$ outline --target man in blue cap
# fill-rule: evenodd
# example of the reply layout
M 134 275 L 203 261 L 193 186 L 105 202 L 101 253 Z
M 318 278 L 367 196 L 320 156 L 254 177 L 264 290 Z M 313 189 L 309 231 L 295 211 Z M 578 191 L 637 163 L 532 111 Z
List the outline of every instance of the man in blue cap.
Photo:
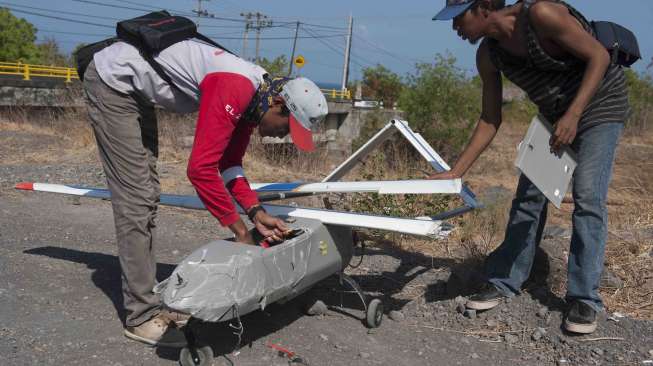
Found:
M 446 0 L 446 6 L 432 19 L 437 20 L 453 20 L 453 28 L 461 38 L 475 44 L 482 40 L 477 52 L 477 67 L 483 83 L 482 112 L 478 124 L 468 145 L 450 171 L 433 175 L 432 179 L 461 178 L 494 138 L 502 121 L 502 75 L 519 86 L 539 108 L 540 113 L 555 125 L 550 147 L 555 150 L 567 144 L 576 152 L 578 165 L 574 173 L 572 190 L 575 207 L 572 217 L 573 230 L 568 261 L 568 282 L 566 298 L 569 308 L 565 316 L 564 327 L 570 332 L 591 333 L 597 328 L 596 314 L 604 308 L 598 290 L 602 271 L 607 229 L 606 199 L 616 147 L 629 109 L 624 73 L 621 66 L 612 64 L 608 52 L 595 38 L 591 24 L 575 9 L 559 0 L 525 0 L 506 7 L 503 0 Z M 470 309 L 485 310 L 497 306 L 503 298 L 516 295 L 530 274 L 536 248 L 539 244 L 546 221 L 548 200 L 522 173 L 513 201 L 504 241 L 488 258 L 486 264 L 487 283 L 465 304 Z
M 477 1 L 475 0 L 447 0 L 446 5 L 440 12 L 433 17 L 433 20 L 450 20 L 465 12 L 467 10 Z M 503 1 L 505 4 L 505 0 Z

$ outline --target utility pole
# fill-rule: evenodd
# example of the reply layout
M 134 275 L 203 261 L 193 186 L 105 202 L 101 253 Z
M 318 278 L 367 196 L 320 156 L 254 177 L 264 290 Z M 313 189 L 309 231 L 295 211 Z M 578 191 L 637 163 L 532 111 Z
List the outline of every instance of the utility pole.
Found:
M 243 41 L 243 46 L 242 57 L 246 59 L 247 44 L 248 38 L 248 33 L 250 29 L 256 29 L 256 50 L 254 62 L 259 62 L 260 46 L 260 39 L 261 29 L 272 26 L 272 20 L 269 20 L 267 16 L 259 12 L 254 13 L 250 12 L 247 13 L 241 13 L 240 15 L 245 18 L 245 31 Z
M 353 17 L 350 13 L 349 20 L 349 24 L 347 37 L 346 42 L 345 54 L 343 70 L 343 74 L 341 88 L 342 91 L 345 91 L 347 86 L 349 71 L 350 56 L 352 40 L 353 22 Z
M 254 14 L 250 12 L 246 13 L 240 13 L 240 17 L 241 16 L 245 18 L 245 31 L 243 35 L 243 47 L 241 52 L 243 60 L 248 58 L 246 56 L 247 50 L 248 34 L 249 30 L 252 26 L 252 19 L 254 16 Z
M 212 18 L 216 16 L 212 13 L 210 13 L 206 10 L 202 10 L 202 2 L 205 1 L 211 1 L 209 0 L 197 0 L 197 9 L 193 9 L 192 12 L 196 14 L 198 19 L 197 22 L 198 28 L 200 24 L 200 18 L 203 17 L 210 17 Z
M 289 77 L 290 77 L 292 73 L 292 69 L 294 62 L 296 47 L 297 43 L 298 33 L 300 25 L 300 21 L 296 21 L 296 28 L 295 33 L 292 50 L 291 56 L 289 62 L 288 78 Z
M 256 25 L 255 27 L 257 31 L 256 38 L 256 51 L 255 62 L 257 62 L 261 59 L 259 57 L 260 43 L 260 39 L 261 29 L 266 27 L 270 27 L 272 24 L 272 20 L 268 20 L 268 16 L 262 14 L 258 12 L 254 15 L 256 15 Z
M 253 60 L 258 63 L 259 59 L 259 51 L 261 43 L 261 28 L 267 28 L 272 26 L 272 20 L 269 20 L 267 15 L 264 15 L 256 11 L 256 58 Z

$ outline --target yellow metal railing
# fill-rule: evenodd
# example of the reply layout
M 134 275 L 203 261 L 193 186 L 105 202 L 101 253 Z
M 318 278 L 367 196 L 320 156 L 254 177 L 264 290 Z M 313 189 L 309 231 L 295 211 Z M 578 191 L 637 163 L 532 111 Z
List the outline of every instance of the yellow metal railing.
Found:
M 22 76 L 24 80 L 31 80 L 32 77 L 37 77 L 60 78 L 65 79 L 65 82 L 72 82 L 73 79 L 80 79 L 75 68 L 52 66 L 17 63 L 0 62 L 0 75 L 15 75 Z
M 321 89 L 324 95 L 332 99 L 351 99 L 351 91 L 347 89 L 343 90 L 337 89 Z
M 0 75 L 15 75 L 22 76 L 24 80 L 29 80 L 33 77 L 60 78 L 65 79 L 65 82 L 72 82 L 73 79 L 79 79 L 76 68 L 29 64 L 17 62 L 18 63 L 0 62 Z M 347 89 L 343 90 L 337 89 L 321 89 L 324 95 L 332 99 L 351 99 L 351 91 Z

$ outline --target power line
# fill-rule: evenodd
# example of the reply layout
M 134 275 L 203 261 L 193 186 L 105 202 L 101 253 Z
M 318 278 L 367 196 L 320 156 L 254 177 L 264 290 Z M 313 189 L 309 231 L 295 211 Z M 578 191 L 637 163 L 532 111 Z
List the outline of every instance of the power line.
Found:
M 363 68 L 375 65 L 376 63 L 366 60 L 361 57 L 357 55 L 353 54 L 352 56 L 351 62 L 362 68 Z M 321 38 L 316 38 L 319 42 L 323 44 L 333 51 L 340 55 L 340 56 L 344 57 L 344 53 L 335 46 L 331 44 L 326 40 Z M 311 30 L 304 28 L 302 29 L 310 34 L 315 34 Z M 359 59 L 364 62 L 369 65 L 364 65 L 355 59 Z
M 348 28 L 344 27 L 339 27 L 323 25 L 318 24 L 314 24 L 302 22 L 302 26 L 303 25 L 311 27 L 316 27 L 328 29 L 345 30 Z
M 36 7 L 28 6 L 17 4 L 4 2 L 0 2 L 0 4 L 5 5 L 23 8 L 41 11 L 52 12 L 60 14 L 73 15 L 77 16 L 81 16 L 100 19 L 115 20 L 119 20 L 119 18 L 99 16 L 81 13 L 61 11 L 59 10 L 49 9 Z
M 159 7 L 155 7 L 150 5 L 144 4 L 137 2 L 125 0 L 112 0 L 115 1 L 132 5 L 143 6 L 149 7 L 155 9 L 159 9 Z
M 318 40 L 326 38 L 342 37 L 344 35 L 330 36 L 326 36 L 314 35 L 312 36 L 299 36 L 296 38 L 301 39 L 318 39 Z M 290 37 L 284 36 L 286 37 L 262 37 L 259 39 L 264 40 L 287 40 L 294 39 L 294 37 Z M 242 37 L 222 37 L 218 36 L 211 36 L 219 39 L 242 39 Z
M 41 14 L 29 11 L 17 9 L 9 7 L 6 8 L 15 12 L 33 15 L 48 18 L 77 23 L 91 25 L 101 27 L 114 29 L 116 27 L 107 25 L 84 21 L 61 17 L 50 15 Z
M 91 4 L 101 6 L 109 7 L 114 8 L 125 9 L 130 10 L 147 12 L 151 12 L 153 10 L 149 9 L 135 8 L 122 6 L 111 4 L 106 4 L 88 0 L 74 0 L 72 1 L 78 2 Z
M 115 35 L 116 34 L 101 34 L 81 33 L 77 32 L 59 31 L 53 30 L 41 29 L 37 28 L 37 32 L 53 33 L 62 34 L 74 35 L 83 36 L 108 37 L 106 38 L 111 37 Z
M 138 8 L 131 7 L 112 4 L 107 4 L 95 1 L 87 0 L 72 0 L 72 1 L 90 4 L 100 6 L 138 11 L 145 12 L 151 12 L 155 9 L 150 6 L 151 5 L 142 4 L 134 2 L 130 2 L 130 4 L 135 4 L 138 6 L 150 7 L 150 9 Z M 187 16 L 194 16 L 194 14 L 180 10 L 172 9 L 166 9 L 176 14 Z M 240 19 L 227 18 L 217 17 L 212 18 L 213 19 L 240 22 Z
M 144 10 L 142 11 L 147 11 L 149 12 L 161 10 L 161 7 L 154 6 L 133 1 L 125 0 L 112 0 L 122 3 L 150 8 L 151 9 Z M 191 17 L 197 15 L 192 12 L 188 12 L 183 10 L 168 8 L 164 10 L 168 10 L 173 13 L 176 14 L 187 16 Z M 93 4 L 98 5 L 102 5 L 104 4 L 93 2 Z M 77 0 L 72 0 L 75 1 Z M 111 6 L 113 5 L 108 5 Z M 112 6 L 115 7 L 117 6 Z
M 393 58 L 398 61 L 405 62 L 411 66 L 413 66 L 413 63 L 420 62 L 420 60 L 407 58 L 396 54 L 391 52 L 384 48 L 360 36 L 356 35 L 354 36 L 360 40 L 377 50 L 377 52 L 384 54 Z M 373 53 L 375 51 L 370 49 Z
M 80 32 L 56 31 L 58 30 L 41 29 L 37 28 L 37 32 L 49 33 L 64 34 L 82 36 L 107 37 L 113 36 L 113 34 L 84 33 Z M 224 36 L 237 35 L 242 35 L 242 32 L 226 32 L 228 33 L 214 34 L 207 34 L 208 37 L 215 38 L 219 40 L 224 39 L 228 39 L 233 40 L 242 39 L 242 36 L 236 37 L 226 37 Z M 325 38 L 339 37 L 343 35 L 336 36 L 332 35 L 316 35 L 314 36 L 299 36 L 298 38 L 308 39 Z M 285 40 L 294 39 L 294 37 L 284 36 L 280 36 L 278 37 L 261 37 L 262 40 Z
M 316 38 L 319 42 L 323 44 L 335 52 L 344 57 L 344 53 L 331 45 L 327 42 L 319 38 Z M 310 30 L 302 27 L 302 29 L 311 35 L 315 36 L 315 33 L 314 33 Z
M 356 53 L 354 56 L 355 57 L 360 61 L 361 61 L 367 64 L 367 66 L 373 66 L 378 64 L 378 61 L 371 61 L 363 57 Z

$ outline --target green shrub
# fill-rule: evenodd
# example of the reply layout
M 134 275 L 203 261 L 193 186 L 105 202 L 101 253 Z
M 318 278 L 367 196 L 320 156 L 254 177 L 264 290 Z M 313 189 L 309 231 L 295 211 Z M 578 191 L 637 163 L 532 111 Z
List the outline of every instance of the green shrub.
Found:
M 455 58 L 448 56 L 437 55 L 433 63 L 422 63 L 416 65 L 416 73 L 407 75 L 406 86 L 399 97 L 399 108 L 404 111 L 411 127 L 418 132 L 447 160 L 459 153 L 469 138 L 473 127 L 476 123 L 480 114 L 481 104 L 481 89 L 463 70 L 455 66 Z
M 446 161 L 452 161 L 465 145 L 480 114 L 481 103 L 480 96 L 481 91 L 479 82 L 467 76 L 463 70 L 456 67 L 454 58 L 437 55 L 433 63 L 417 64 L 415 73 L 407 75 L 399 96 L 398 105 L 412 129 L 422 135 Z M 397 135 L 385 143 L 373 154 L 367 158 L 360 172 L 361 178 L 371 180 L 423 178 L 434 171 L 406 140 Z M 352 196 L 348 203 L 350 209 L 378 214 L 409 217 L 434 215 L 452 206 L 456 197 L 441 195 L 387 195 L 361 194 Z M 388 122 L 381 113 L 370 113 L 365 120 L 358 140 L 354 142 L 354 148 L 359 147 Z
M 653 79 L 650 75 L 638 74 L 630 69 L 626 69 L 626 78 L 629 91 L 629 101 L 631 108 L 631 113 L 626 123 L 626 133 L 630 135 L 638 135 L 650 128 L 651 124 L 651 115 L 653 104 Z
M 364 98 L 374 99 L 382 102 L 386 108 L 392 108 L 397 100 L 402 90 L 404 85 L 399 75 L 379 64 L 375 65 L 377 66 L 371 67 L 363 68 L 362 93 Z

